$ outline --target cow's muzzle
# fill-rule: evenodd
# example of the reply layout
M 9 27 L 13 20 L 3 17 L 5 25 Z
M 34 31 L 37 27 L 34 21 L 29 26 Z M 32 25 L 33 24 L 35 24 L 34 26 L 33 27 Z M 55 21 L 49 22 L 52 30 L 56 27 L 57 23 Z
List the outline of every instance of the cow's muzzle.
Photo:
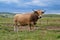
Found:
M 41 16 L 38 18 L 43 18 Z
M 40 16 L 37 17 L 42 18 L 41 14 Z

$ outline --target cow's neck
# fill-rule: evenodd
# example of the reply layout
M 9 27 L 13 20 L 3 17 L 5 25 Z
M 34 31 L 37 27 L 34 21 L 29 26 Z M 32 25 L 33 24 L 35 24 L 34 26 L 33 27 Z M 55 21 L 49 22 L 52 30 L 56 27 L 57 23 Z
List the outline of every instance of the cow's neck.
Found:
M 31 16 L 33 15 L 34 16 L 38 19 L 39 19 L 38 16 L 40 16 L 36 13 L 33 13 Z

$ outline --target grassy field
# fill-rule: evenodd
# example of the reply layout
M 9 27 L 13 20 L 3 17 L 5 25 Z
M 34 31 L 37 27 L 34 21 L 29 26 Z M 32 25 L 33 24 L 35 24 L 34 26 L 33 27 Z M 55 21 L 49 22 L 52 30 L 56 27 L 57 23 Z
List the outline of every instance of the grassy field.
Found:
M 60 29 L 60 17 L 43 17 L 43 18 L 38 20 L 36 26 L 41 27 L 39 29 L 32 31 L 28 32 L 30 31 L 25 30 L 21 32 L 20 30 L 18 33 L 17 33 L 13 31 L 13 24 L 12 26 L 13 22 L 13 18 L 8 18 L 0 17 L 0 40 L 60 40 L 60 30 L 56 30 L 59 29 Z M 48 30 L 51 29 L 53 30 Z M 46 28 L 47 28 L 47 29 L 46 30 Z

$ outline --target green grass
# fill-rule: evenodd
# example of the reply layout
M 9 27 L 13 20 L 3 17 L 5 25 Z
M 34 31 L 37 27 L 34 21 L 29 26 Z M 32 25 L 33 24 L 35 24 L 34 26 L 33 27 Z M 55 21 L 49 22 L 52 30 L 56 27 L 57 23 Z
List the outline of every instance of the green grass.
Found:
M 60 30 L 43 30 L 39 29 L 34 31 L 30 31 L 30 32 L 25 30 L 25 31 L 20 32 L 22 31 L 20 31 L 17 33 L 13 31 L 13 26 L 9 25 L 11 26 L 7 26 L 6 23 L 9 24 L 7 23 L 13 24 L 13 18 L 4 18 L 0 17 L 0 40 L 60 40 Z M 60 17 L 51 17 L 53 18 L 49 17 L 43 17 L 43 18 L 38 20 L 36 26 L 38 26 L 42 28 L 45 28 L 50 26 L 55 27 L 55 26 L 60 27 Z
M 12 23 L 13 22 L 13 18 L 6 18 L 0 17 L 0 23 Z
M 60 40 L 60 32 L 56 31 L 52 31 L 42 30 L 37 30 L 29 32 L 29 31 L 18 32 L 18 33 L 11 31 L 10 32 L 6 30 L 0 30 L 0 40 Z

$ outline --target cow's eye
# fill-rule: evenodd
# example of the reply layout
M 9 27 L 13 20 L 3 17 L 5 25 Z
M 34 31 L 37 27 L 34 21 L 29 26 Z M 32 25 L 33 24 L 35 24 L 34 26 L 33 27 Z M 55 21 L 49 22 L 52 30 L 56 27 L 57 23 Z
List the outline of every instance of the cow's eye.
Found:
M 44 13 L 43 11 L 42 13 Z

